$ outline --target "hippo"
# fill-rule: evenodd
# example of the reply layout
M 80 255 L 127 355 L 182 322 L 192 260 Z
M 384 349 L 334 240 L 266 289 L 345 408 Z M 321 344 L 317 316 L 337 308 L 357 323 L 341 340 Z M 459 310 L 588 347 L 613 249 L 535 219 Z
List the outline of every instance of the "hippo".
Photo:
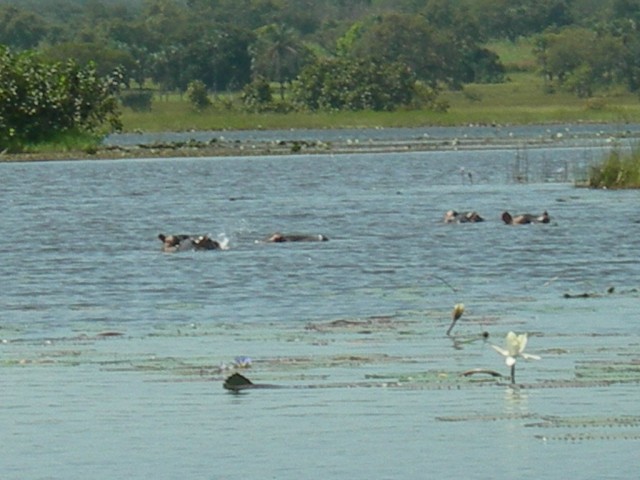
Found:
M 243 390 L 256 389 L 272 389 L 283 388 L 282 386 L 269 384 L 256 384 L 254 383 L 246 377 L 238 373 L 234 373 L 225 379 L 223 384 L 223 388 L 232 392 L 237 393 Z
M 271 243 L 294 242 L 324 241 L 329 241 L 328 237 L 320 234 L 315 235 L 301 234 L 285 234 L 276 232 L 264 239 L 264 242 Z
M 445 213 L 444 218 L 444 223 L 472 223 L 481 222 L 485 220 L 475 211 L 471 211 L 460 213 L 454 210 L 450 210 Z
M 163 243 L 162 251 L 166 252 L 170 252 L 194 250 L 218 250 L 222 248 L 221 243 L 205 235 L 192 236 L 192 235 L 165 235 L 161 233 L 157 236 Z
M 507 224 L 513 225 L 520 224 L 545 223 L 550 223 L 550 218 L 548 212 L 545 210 L 542 215 L 537 216 L 532 214 L 521 214 L 513 216 L 507 211 L 503 212 L 502 216 L 502 220 Z

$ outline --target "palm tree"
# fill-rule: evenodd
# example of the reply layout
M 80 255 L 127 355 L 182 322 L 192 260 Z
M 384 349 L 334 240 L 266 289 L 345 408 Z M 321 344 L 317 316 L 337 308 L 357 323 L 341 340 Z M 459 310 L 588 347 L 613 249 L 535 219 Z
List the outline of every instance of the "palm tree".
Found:
M 280 95 L 284 100 L 285 83 L 291 81 L 299 71 L 305 52 L 305 48 L 294 29 L 279 24 L 269 24 L 257 30 L 257 40 L 251 51 L 253 76 L 257 77 L 261 76 L 269 80 L 278 82 L 280 86 Z

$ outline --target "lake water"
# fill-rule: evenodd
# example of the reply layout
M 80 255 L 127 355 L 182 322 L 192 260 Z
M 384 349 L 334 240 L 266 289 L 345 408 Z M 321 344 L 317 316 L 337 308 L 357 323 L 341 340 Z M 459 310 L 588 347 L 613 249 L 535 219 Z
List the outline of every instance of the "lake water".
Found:
M 589 146 L 384 154 L 56 162 L 0 164 L 3 246 L 1 253 L 0 392 L 0 479 L 103 479 L 126 478 L 187 479 L 608 478 L 634 478 L 640 468 L 640 357 L 639 302 L 640 192 L 583 190 L 572 185 L 605 150 Z M 160 253 L 159 233 L 206 233 L 229 242 L 228 251 Z M 510 386 L 504 359 L 493 350 L 510 330 L 530 334 L 526 352 L 542 356 L 541 361 L 517 362 L 516 386 Z M 240 371 L 254 381 L 288 387 L 231 394 L 221 387 L 237 356 L 251 357 L 251 367 Z M 273 231 L 327 234 L 329 242 L 270 244 L 257 242 Z M 552 219 L 549 225 L 505 226 L 499 218 L 504 209 L 515 213 L 548 211 Z M 447 209 L 476 210 L 487 219 L 479 224 L 446 225 L 440 220 Z M 455 303 L 467 306 L 450 339 L 445 335 Z M 460 374 L 475 367 L 496 370 L 506 378 Z

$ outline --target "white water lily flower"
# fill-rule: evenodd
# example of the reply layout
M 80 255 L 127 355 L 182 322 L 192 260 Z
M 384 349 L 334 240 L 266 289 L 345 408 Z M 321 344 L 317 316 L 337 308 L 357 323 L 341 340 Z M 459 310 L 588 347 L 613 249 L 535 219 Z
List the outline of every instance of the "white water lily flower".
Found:
M 524 353 L 527 342 L 527 335 L 526 333 L 518 335 L 511 331 L 506 335 L 505 342 L 506 349 L 495 345 L 491 345 L 496 351 L 505 357 L 505 362 L 507 366 L 511 367 L 511 375 L 512 383 L 515 383 L 515 366 L 517 357 L 520 357 L 526 360 L 541 360 L 540 356 Z
M 541 360 L 540 356 L 523 353 L 527 343 L 527 335 L 526 333 L 518 335 L 511 331 L 510 330 L 505 339 L 505 343 L 506 349 L 493 345 L 492 346 L 497 352 L 506 357 L 505 362 L 507 366 L 513 366 L 516 362 L 516 358 L 521 357 L 526 360 Z

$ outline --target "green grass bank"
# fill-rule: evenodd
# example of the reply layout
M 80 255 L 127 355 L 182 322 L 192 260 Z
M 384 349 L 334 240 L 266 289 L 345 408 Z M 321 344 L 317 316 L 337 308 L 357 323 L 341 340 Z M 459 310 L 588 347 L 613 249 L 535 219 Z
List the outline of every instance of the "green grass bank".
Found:
M 353 111 L 335 112 L 249 113 L 223 107 L 228 102 L 216 101 L 213 106 L 202 111 L 195 110 L 184 97 L 173 95 L 159 96 L 153 100 L 151 111 L 138 113 L 124 108 L 122 118 L 125 131 L 157 132 L 162 131 L 318 128 L 339 128 L 449 126 L 475 124 L 498 125 L 567 123 L 640 123 L 640 101 L 637 95 L 621 91 L 612 91 L 586 100 L 564 92 L 544 94 L 541 78 L 530 72 L 511 72 L 506 83 L 498 84 L 470 84 L 461 91 L 445 91 L 440 96 L 449 106 L 448 112 L 437 112 L 425 110 L 400 110 L 392 112 Z

